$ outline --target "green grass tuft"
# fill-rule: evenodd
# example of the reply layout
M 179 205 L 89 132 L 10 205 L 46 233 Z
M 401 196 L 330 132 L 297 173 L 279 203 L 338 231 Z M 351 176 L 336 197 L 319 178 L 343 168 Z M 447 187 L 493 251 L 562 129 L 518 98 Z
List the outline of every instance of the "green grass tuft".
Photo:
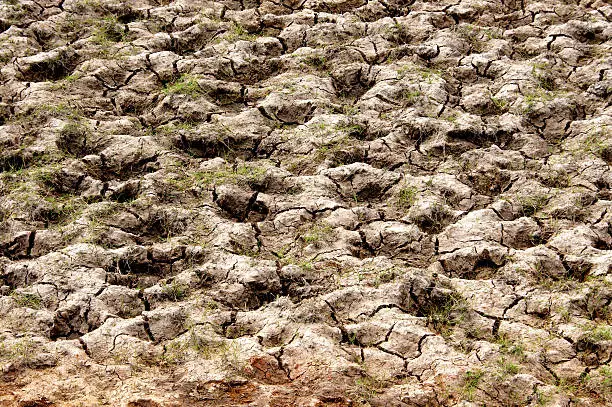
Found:
M 14 290 L 10 295 L 16 302 L 18 306 L 30 308 L 35 309 L 40 309 L 42 306 L 42 299 L 39 295 L 35 294 L 27 293 L 20 293 Z
M 464 378 L 464 382 L 463 391 L 469 401 L 471 401 L 473 397 L 474 393 L 478 386 L 481 380 L 485 373 L 481 370 L 477 369 L 478 370 L 469 370 L 465 372 Z
M 165 86 L 162 93 L 167 94 L 182 94 L 187 95 L 192 97 L 196 97 L 204 93 L 198 84 L 196 76 L 187 74 L 183 74 L 175 81 Z
M 400 189 L 397 196 L 397 202 L 396 204 L 398 208 L 403 209 L 407 209 L 411 207 L 415 203 L 417 199 L 417 195 L 418 191 L 416 187 L 410 186 L 405 186 Z

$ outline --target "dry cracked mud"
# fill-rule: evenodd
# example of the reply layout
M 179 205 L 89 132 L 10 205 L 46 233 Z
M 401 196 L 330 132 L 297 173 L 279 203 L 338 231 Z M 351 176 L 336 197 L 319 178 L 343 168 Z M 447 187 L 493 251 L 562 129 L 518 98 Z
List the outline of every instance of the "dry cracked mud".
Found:
M 338 406 L 604 406 L 612 404 L 612 171 L 612 7 L 607 1 L 457 0 L 257 0 L 1 0 L 0 9 L 0 406 Z

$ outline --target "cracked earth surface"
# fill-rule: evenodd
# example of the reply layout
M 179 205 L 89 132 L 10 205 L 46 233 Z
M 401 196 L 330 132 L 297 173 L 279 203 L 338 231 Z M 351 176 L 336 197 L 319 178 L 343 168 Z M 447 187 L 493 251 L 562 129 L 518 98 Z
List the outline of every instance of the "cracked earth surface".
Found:
M 146 0 L 2 0 L 0 12 L 0 406 L 603 406 L 612 404 L 612 194 L 612 6 L 604 1 L 459 0 L 439 1 L 360 0 L 252 1 Z

